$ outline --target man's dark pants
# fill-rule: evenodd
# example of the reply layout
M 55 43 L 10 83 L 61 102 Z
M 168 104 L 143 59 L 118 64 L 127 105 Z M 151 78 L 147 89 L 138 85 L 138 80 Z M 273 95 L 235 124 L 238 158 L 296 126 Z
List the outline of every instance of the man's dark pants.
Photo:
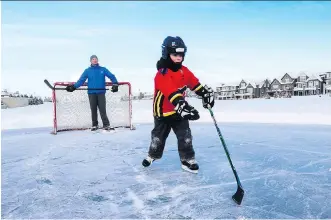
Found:
M 189 121 L 170 116 L 169 118 L 162 119 L 154 118 L 154 127 L 151 133 L 151 142 L 148 153 L 151 157 L 155 159 L 159 159 L 162 157 L 166 141 L 171 130 L 173 130 L 177 138 L 178 150 L 181 161 L 187 160 L 194 159 L 195 155 L 195 152 L 192 145 L 192 138 L 191 131 L 189 125 Z
M 106 107 L 106 101 L 105 94 L 88 94 L 91 112 L 92 118 L 92 126 L 98 126 L 98 113 L 97 111 L 99 107 L 99 110 L 100 114 L 103 124 L 104 127 L 110 125 L 109 120 L 107 116 Z

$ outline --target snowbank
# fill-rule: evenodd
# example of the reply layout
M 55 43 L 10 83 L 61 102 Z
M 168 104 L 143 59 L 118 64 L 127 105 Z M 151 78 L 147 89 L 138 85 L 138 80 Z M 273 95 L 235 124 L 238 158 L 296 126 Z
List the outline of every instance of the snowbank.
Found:
M 302 124 L 316 124 L 331 125 L 331 97 L 327 96 L 307 96 L 305 97 L 293 97 L 289 99 L 264 99 L 242 100 L 216 100 L 214 111 L 216 117 L 219 122 L 243 122 L 266 123 L 279 123 Z M 30 128 L 35 127 L 51 127 L 53 114 L 52 103 L 46 103 L 42 105 L 32 106 L 10 109 L 1 109 L 2 116 L 1 117 L 2 121 L 1 126 L 2 129 Z M 133 123 L 153 123 L 152 112 L 152 100 L 135 100 L 133 103 Z M 211 119 L 208 111 L 202 107 L 201 100 L 193 98 L 189 98 L 189 103 L 197 108 L 201 115 L 201 119 L 194 123 L 205 122 L 210 122 Z

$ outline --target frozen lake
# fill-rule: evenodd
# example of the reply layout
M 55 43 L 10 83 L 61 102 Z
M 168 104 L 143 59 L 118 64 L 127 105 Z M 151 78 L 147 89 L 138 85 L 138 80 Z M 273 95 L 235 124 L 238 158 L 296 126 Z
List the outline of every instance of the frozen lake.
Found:
M 113 133 L 93 133 L 86 131 L 63 132 L 56 135 L 50 135 L 51 121 L 47 115 L 51 115 L 51 105 L 31 106 L 24 108 L 2 110 L 2 218 L 135 218 L 233 218 L 237 219 L 256 218 L 331 218 L 331 125 L 327 125 L 331 113 L 326 111 L 330 104 L 319 101 L 315 104 L 308 105 L 306 113 L 297 114 L 300 107 L 291 103 L 298 108 L 287 111 L 284 102 L 280 107 L 276 104 L 278 100 L 244 100 L 242 101 L 218 101 L 215 110 L 222 131 L 245 191 L 245 196 L 241 206 L 236 205 L 231 198 L 236 189 L 236 182 L 213 124 L 207 111 L 200 108 L 203 116 L 201 122 L 191 123 L 193 141 L 200 170 L 198 174 L 192 174 L 181 170 L 177 149 L 177 142 L 173 133 L 169 136 L 163 158 L 146 169 L 141 166 L 141 161 L 147 154 L 152 126 L 147 115 L 149 111 L 149 101 L 141 101 L 134 104 L 134 113 L 137 130 L 118 130 Z M 287 122 L 272 123 L 271 119 L 259 123 L 240 120 L 231 120 L 237 111 L 240 116 L 250 113 L 254 115 L 267 114 L 282 115 Z M 291 113 L 301 116 L 301 122 L 291 122 L 289 117 Z M 34 116 L 35 121 L 29 113 L 37 108 L 42 109 L 42 113 Z M 318 119 L 305 119 L 306 114 L 315 115 Z M 259 112 L 254 102 L 266 109 Z M 147 117 L 137 117 L 138 112 L 142 116 L 145 112 Z M 222 116 L 231 115 L 226 119 L 222 120 Z M 196 104 L 201 100 L 193 100 Z

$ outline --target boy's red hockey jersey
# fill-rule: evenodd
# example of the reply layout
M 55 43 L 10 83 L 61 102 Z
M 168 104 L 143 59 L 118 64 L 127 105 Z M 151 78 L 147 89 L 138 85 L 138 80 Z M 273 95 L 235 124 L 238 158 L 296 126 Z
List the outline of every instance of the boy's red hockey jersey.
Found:
M 154 116 L 159 117 L 165 117 L 170 115 L 175 114 L 174 108 L 180 99 L 184 100 L 184 93 L 187 88 L 197 93 L 199 93 L 203 88 L 199 81 L 190 70 L 186 67 L 182 65 L 181 69 L 176 72 L 174 72 L 169 69 L 160 69 L 157 73 L 154 80 L 154 86 L 155 84 L 154 93 L 153 110 Z

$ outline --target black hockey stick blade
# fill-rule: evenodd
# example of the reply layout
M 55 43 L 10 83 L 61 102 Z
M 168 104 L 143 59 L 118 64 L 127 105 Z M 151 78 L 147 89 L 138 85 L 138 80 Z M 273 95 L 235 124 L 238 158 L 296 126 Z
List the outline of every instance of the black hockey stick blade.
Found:
M 44 82 L 50 89 L 54 90 L 55 88 L 51 85 L 47 79 L 45 79 Z
M 232 196 L 232 199 L 239 205 L 241 205 L 244 195 L 244 191 L 241 185 L 238 185 L 236 193 Z

